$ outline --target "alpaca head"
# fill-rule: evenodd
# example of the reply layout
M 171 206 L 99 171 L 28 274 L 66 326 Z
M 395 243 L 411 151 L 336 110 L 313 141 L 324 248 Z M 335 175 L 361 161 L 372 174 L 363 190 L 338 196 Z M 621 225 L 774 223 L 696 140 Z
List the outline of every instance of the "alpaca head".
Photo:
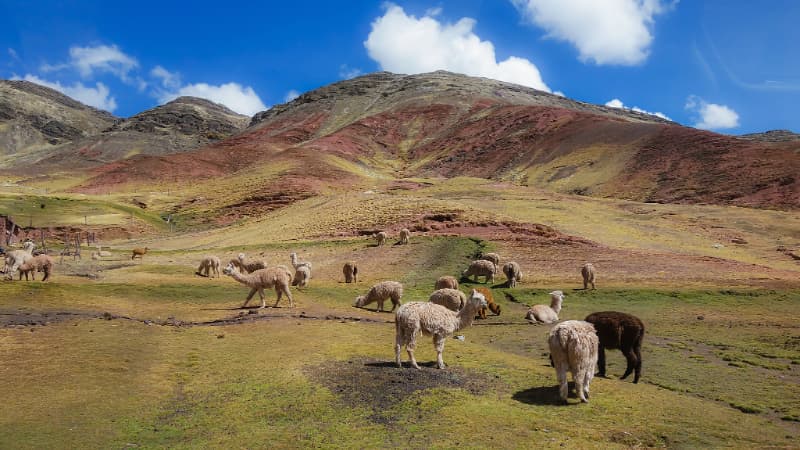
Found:
M 475 289 L 473 289 L 467 303 L 472 305 L 477 308 L 484 308 L 488 306 L 488 304 L 484 295 Z
M 243 253 L 239 253 L 237 257 L 238 260 L 243 262 L 245 258 L 245 254 Z
M 531 307 L 527 312 L 525 316 L 525 320 L 531 321 L 535 321 L 535 316 L 534 311 Z
M 364 304 L 366 297 L 365 295 L 361 295 L 356 298 L 354 303 L 353 306 L 356 307 L 362 307 Z
M 223 273 L 226 275 L 230 275 L 235 272 L 239 272 L 238 271 L 234 264 L 231 262 L 223 269 Z
M 501 306 L 495 303 L 492 303 L 488 305 L 489 309 L 495 314 L 499 316 L 501 312 Z
M 551 298 L 551 308 L 557 312 L 560 312 L 565 295 L 562 291 L 558 290 L 550 292 Z
M 35 243 L 31 241 L 25 241 L 23 245 L 23 249 L 28 252 L 32 252 L 35 247 Z

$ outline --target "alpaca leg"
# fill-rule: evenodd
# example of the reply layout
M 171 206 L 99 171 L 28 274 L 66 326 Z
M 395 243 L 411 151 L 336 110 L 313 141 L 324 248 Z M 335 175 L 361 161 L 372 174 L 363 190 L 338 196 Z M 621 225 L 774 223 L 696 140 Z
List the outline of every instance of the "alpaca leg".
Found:
M 599 345 L 598 352 L 598 360 L 599 376 L 606 377 L 606 371 L 605 350 L 602 345 Z
M 292 295 L 287 286 L 285 289 L 285 295 L 288 297 L 289 301 L 289 306 L 290 308 L 294 308 L 293 299 Z
M 403 344 L 402 336 L 399 330 L 396 331 L 395 348 L 395 358 L 396 364 L 398 368 L 402 368 L 401 356 L 402 342 Z
M 282 292 L 279 286 L 277 285 L 276 284 L 275 289 L 277 299 L 273 307 L 276 308 L 282 297 Z
M 567 403 L 568 391 L 568 387 L 567 374 L 566 367 L 556 367 L 557 380 L 559 384 L 559 394 L 560 398 L 563 403 Z
M 379 312 L 377 311 L 383 312 L 384 299 L 380 299 L 377 301 L 376 310 L 374 311 Z
M 44 271 L 44 275 L 42 279 L 43 282 L 47 280 L 48 279 L 50 274 L 50 270 L 49 269 L 45 269 Z
M 594 280 L 591 281 L 592 289 L 593 290 L 597 289 L 596 288 Z
M 416 332 L 411 338 L 411 340 L 406 344 L 406 348 L 409 358 L 411 366 L 417 369 L 421 369 L 417 363 L 414 354 L 415 349 L 416 345 Z
M 434 337 L 434 344 L 437 354 L 437 369 L 444 369 L 445 365 L 443 361 L 443 352 L 446 340 L 446 337 L 438 335 Z
M 588 290 L 588 281 L 585 279 L 584 278 L 583 285 L 584 287 L 583 288 L 584 290 Z
M 396 296 L 392 296 L 391 298 L 392 304 L 392 308 L 390 312 L 393 312 L 400 303 L 400 298 Z
M 584 374 L 580 371 L 576 370 L 572 372 L 573 374 L 573 380 L 575 384 L 575 389 L 578 396 L 581 402 L 586 403 L 588 401 L 585 395 L 584 386 Z
M 636 365 L 636 356 L 632 348 L 628 346 L 624 346 L 622 350 L 627 362 L 626 370 L 620 379 L 625 379 L 633 372 Z
M 582 376 L 582 386 L 583 398 L 586 399 L 585 402 L 588 402 L 590 386 L 592 375 L 594 368 L 590 367 L 583 371 Z
M 634 379 L 634 383 L 638 383 L 641 373 L 642 358 L 641 355 L 641 341 L 639 341 L 635 347 L 634 352 L 636 357 L 635 374 Z
M 248 295 L 245 302 L 242 306 L 242 308 L 247 307 L 247 306 L 252 298 L 253 298 L 255 294 L 258 290 L 257 288 L 253 288 Z

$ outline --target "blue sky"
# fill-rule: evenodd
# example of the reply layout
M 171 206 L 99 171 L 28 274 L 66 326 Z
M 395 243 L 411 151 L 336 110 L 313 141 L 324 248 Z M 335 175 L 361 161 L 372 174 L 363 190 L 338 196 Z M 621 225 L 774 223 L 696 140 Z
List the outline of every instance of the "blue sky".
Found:
M 190 2 L 14 1 L 0 0 L 0 77 L 28 79 L 54 87 L 78 99 L 125 117 L 183 95 L 205 96 L 249 115 L 305 91 L 355 75 L 384 69 L 401 73 L 415 73 L 441 69 L 501 79 L 559 93 L 581 101 L 633 108 L 664 115 L 682 124 L 734 134 L 782 128 L 800 131 L 800 50 L 800 1 L 680 0 L 515 0 L 292 2 Z

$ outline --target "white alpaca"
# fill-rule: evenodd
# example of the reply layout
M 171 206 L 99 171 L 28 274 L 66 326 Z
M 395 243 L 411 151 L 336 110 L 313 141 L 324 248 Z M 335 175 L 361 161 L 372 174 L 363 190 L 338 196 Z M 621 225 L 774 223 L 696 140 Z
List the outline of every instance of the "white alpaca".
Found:
M 487 253 L 483 254 L 477 259 L 482 260 L 487 260 L 492 262 L 497 266 L 499 266 L 500 258 L 500 256 L 496 253 Z
M 387 233 L 383 231 L 382 231 L 380 232 L 379 232 L 374 235 L 374 239 L 376 240 L 377 246 L 381 246 L 385 244 L 387 237 Z
M 429 302 L 443 306 L 453 311 L 458 311 L 463 308 L 466 301 L 466 295 L 459 290 L 445 288 L 434 291 L 429 298 Z
M 404 245 L 408 244 L 409 243 L 410 231 L 404 228 L 400 230 L 399 239 L 399 244 Z
M 541 323 L 548 324 L 558 322 L 558 314 L 560 313 L 565 295 L 561 290 L 551 292 L 551 306 L 538 304 L 530 307 L 524 319 L 531 321 L 533 323 Z
M 306 288 L 311 278 L 311 270 L 309 266 L 303 265 L 299 265 L 296 269 L 292 285 L 301 288 Z
M 497 267 L 492 261 L 486 260 L 475 260 L 470 265 L 462 274 L 462 276 L 468 278 L 473 275 L 475 283 L 478 281 L 478 276 L 485 276 L 485 283 L 490 283 L 494 281 L 494 276 L 497 272 Z
M 585 263 L 582 268 L 581 271 L 583 279 L 584 290 L 588 290 L 588 284 L 591 284 L 593 290 L 596 289 L 595 284 L 595 269 L 592 263 Z
M 457 312 L 452 311 L 440 305 L 428 302 L 410 302 L 403 305 L 397 310 L 395 319 L 396 329 L 395 349 L 396 363 L 398 367 L 402 367 L 401 358 L 401 348 L 405 345 L 412 368 L 421 369 L 414 358 L 417 337 L 421 334 L 433 336 L 433 341 L 437 354 L 437 368 L 441 369 L 445 367 L 442 355 L 447 336 L 472 324 L 479 308 L 488 306 L 484 296 L 474 289 L 463 308 Z
M 239 253 L 236 259 L 232 259 L 229 263 L 234 265 L 240 272 L 247 273 L 251 273 L 257 270 L 263 269 L 267 268 L 267 264 L 261 260 L 251 260 L 246 257 L 244 253 Z
M 262 308 L 266 308 L 264 289 L 273 287 L 277 295 L 277 299 L 273 307 L 276 307 L 284 294 L 288 297 L 290 309 L 294 307 L 293 300 L 289 287 L 291 278 L 286 268 L 277 267 L 257 270 L 249 274 L 241 274 L 234 263 L 230 263 L 224 268 L 223 273 L 230 276 L 237 281 L 251 288 L 245 302 L 242 307 L 246 307 L 257 291 L 261 299 Z
M 197 274 L 203 276 L 210 277 L 215 274 L 218 279 L 220 276 L 220 267 L 221 263 L 219 258 L 213 255 L 208 255 L 203 257 L 197 270 Z
M 503 267 L 503 271 L 507 279 L 507 286 L 511 288 L 515 287 L 517 282 L 522 280 L 522 276 L 520 267 L 518 263 L 512 261 L 507 263 Z
M 446 288 L 453 289 L 458 289 L 459 285 L 457 279 L 452 276 L 443 276 L 438 278 L 435 284 L 435 289 L 442 289 Z
M 36 245 L 31 241 L 24 242 L 22 250 L 15 250 L 7 253 L 5 259 L 5 268 L 6 278 L 13 279 L 13 276 L 18 269 L 20 265 L 28 261 L 33 258 L 33 251 Z
M 298 261 L 297 254 L 293 251 L 290 255 L 291 262 L 293 267 L 296 269 L 302 266 L 306 266 L 310 269 L 312 268 L 312 264 L 309 262 L 304 262 Z
M 366 295 L 362 295 L 357 297 L 353 305 L 360 308 L 377 301 L 376 311 L 383 311 L 383 304 L 386 299 L 391 299 L 393 305 L 391 311 L 394 311 L 397 306 L 401 304 L 401 298 L 403 294 L 403 287 L 401 283 L 394 281 L 384 281 L 372 286 Z
M 598 356 L 598 338 L 593 325 L 589 322 L 574 320 L 568 320 L 554 326 L 549 333 L 548 341 L 552 362 L 555 368 L 559 387 L 559 394 L 562 401 L 566 403 L 568 394 L 567 371 L 571 372 L 575 385 L 577 394 L 582 402 L 588 402 L 590 384 L 595 372 Z

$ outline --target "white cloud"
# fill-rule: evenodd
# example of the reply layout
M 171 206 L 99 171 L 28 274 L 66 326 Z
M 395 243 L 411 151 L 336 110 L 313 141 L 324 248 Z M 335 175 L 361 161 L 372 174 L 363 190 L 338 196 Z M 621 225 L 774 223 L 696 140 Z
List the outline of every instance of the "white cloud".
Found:
M 661 112 L 653 112 L 642 109 L 636 106 L 630 107 L 625 106 L 623 102 L 616 98 L 605 103 L 605 106 L 613 108 L 628 109 L 640 113 L 651 115 L 667 120 L 673 120 Z
M 96 83 L 95 87 L 85 86 L 83 83 L 77 82 L 70 86 L 63 85 L 59 82 L 51 82 L 40 78 L 31 74 L 26 74 L 23 79 L 58 91 L 80 102 L 93 107 L 111 112 L 118 108 L 114 97 L 110 96 L 110 92 L 107 86 L 100 82 Z
M 553 91 L 552 93 L 557 96 L 562 97 L 566 97 L 566 95 L 561 91 Z
M 296 90 L 292 89 L 293 90 L 288 91 L 284 98 L 284 102 L 288 103 L 298 97 L 299 97 L 300 93 Z
M 201 83 L 192 84 L 181 87 L 176 91 L 168 92 L 159 94 L 159 99 L 163 104 L 180 96 L 191 96 L 203 98 L 221 104 L 238 113 L 246 115 L 252 115 L 256 113 L 268 109 L 250 86 L 244 87 L 239 84 L 234 82 L 218 85 L 218 86 Z
M 389 3 L 384 15 L 374 20 L 370 34 L 364 44 L 370 57 L 379 63 L 382 69 L 394 72 L 412 74 L 429 72 L 442 69 L 474 76 L 481 76 L 519 84 L 550 92 L 549 88 L 544 82 L 537 67 L 526 59 L 512 56 L 502 61 L 497 61 L 493 44 L 489 41 L 482 40 L 473 31 L 476 21 L 470 18 L 463 18 L 452 24 L 440 22 L 429 14 L 419 18 L 407 15 L 402 7 Z
M 150 70 L 150 75 L 155 78 L 159 79 L 161 84 L 165 88 L 172 89 L 176 89 L 180 86 L 181 82 L 181 78 L 179 73 L 175 72 L 171 72 L 159 65 Z
M 653 38 L 652 31 L 655 16 L 668 10 L 678 1 L 667 3 L 661 0 L 510 0 L 524 17 L 547 31 L 549 37 L 569 42 L 578 49 L 581 62 L 592 61 L 599 65 L 609 64 L 632 65 L 640 64 L 647 59 Z
M 70 65 L 77 69 L 80 74 L 85 78 L 92 76 L 95 71 L 108 72 L 116 75 L 124 81 L 128 81 L 128 75 L 130 71 L 138 67 L 138 61 L 134 58 L 125 54 L 115 45 L 108 46 L 104 45 L 93 47 L 82 47 L 74 46 L 69 49 L 70 59 Z
M 685 109 L 696 114 L 696 122 L 693 126 L 700 129 L 724 129 L 739 127 L 739 115 L 731 108 L 727 106 L 713 103 L 709 103 L 699 97 L 692 95 L 687 98 Z
M 19 57 L 17 53 L 14 49 L 9 47 L 8 49 L 7 47 L 7 51 L 10 57 L 14 60 L 19 60 Z
M 357 77 L 361 75 L 362 73 L 361 69 L 349 67 L 347 64 L 342 64 L 339 70 L 339 74 L 340 78 L 345 79 L 349 79 Z

